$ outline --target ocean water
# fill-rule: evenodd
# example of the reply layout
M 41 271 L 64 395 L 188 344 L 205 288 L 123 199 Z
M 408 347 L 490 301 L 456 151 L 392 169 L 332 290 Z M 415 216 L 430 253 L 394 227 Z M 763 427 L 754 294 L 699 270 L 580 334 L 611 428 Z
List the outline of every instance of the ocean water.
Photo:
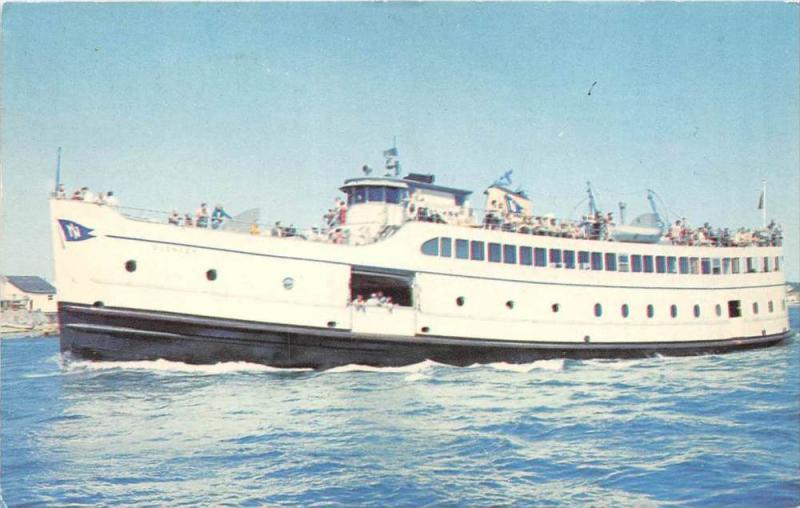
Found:
M 176 506 L 214 505 L 435 506 L 798 506 L 800 493 L 800 337 L 774 348 L 725 355 L 610 361 L 545 361 L 522 365 L 499 364 L 458 368 L 427 362 L 403 368 L 344 367 L 324 372 L 278 370 L 250 364 L 225 364 L 201 367 L 169 362 L 96 363 L 61 360 L 57 338 L 35 337 L 0 341 L 0 418 L 0 487 L 7 506 L 119 505 Z M 792 328 L 800 328 L 800 309 L 791 309 Z

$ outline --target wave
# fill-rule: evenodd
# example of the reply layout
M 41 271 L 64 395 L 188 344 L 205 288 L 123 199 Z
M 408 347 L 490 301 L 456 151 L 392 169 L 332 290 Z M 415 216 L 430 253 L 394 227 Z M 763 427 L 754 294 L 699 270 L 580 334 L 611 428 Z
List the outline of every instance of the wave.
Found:
M 197 365 L 159 359 L 158 360 L 136 361 L 95 361 L 73 360 L 65 363 L 65 369 L 73 371 L 84 371 L 89 370 L 93 371 L 112 370 L 142 370 L 160 372 L 211 374 L 221 374 L 251 372 L 301 372 L 314 370 L 309 368 L 280 368 L 247 362 L 222 362 L 214 364 Z
M 369 372 L 398 373 L 416 374 L 428 370 L 434 367 L 447 366 L 431 360 L 426 360 L 418 363 L 405 366 L 395 367 L 379 367 L 357 364 L 350 364 L 336 367 L 326 370 L 325 373 Z
M 517 364 L 504 362 L 496 362 L 483 365 L 481 364 L 474 364 L 469 367 L 482 367 L 486 366 L 499 371 L 504 371 L 522 373 L 528 373 L 535 370 L 562 371 L 565 370 L 566 363 L 566 359 L 550 359 L 548 360 L 540 360 L 528 363 Z

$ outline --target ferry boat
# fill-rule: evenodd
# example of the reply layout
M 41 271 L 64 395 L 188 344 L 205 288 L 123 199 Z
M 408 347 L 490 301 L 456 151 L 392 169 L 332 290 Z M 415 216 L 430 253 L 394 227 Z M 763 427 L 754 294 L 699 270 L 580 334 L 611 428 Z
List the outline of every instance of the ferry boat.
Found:
M 615 358 L 726 352 L 774 345 L 790 337 L 780 236 L 776 228 L 754 233 L 741 230 L 735 235 L 692 232 L 684 224 L 666 225 L 656 210 L 624 225 L 593 211 L 580 222 L 535 216 L 533 204 L 524 192 L 511 190 L 509 175 L 488 187 L 483 215 L 470 207 L 470 191 L 438 184 L 432 175 L 410 174 L 402 178 L 390 150 L 386 176 L 373 176 L 365 165 L 363 175 L 344 181 L 341 208 L 328 214 L 329 226 L 302 234 L 275 226 L 264 233 L 256 223 L 234 228 L 235 221 L 152 219 L 113 204 L 55 194 L 50 199 L 56 285 L 59 289 L 60 350 L 81 358 L 104 360 L 167 360 L 195 363 L 246 361 L 281 367 L 328 368 L 346 363 L 393 367 L 429 360 L 454 365 L 497 362 L 521 363 L 554 358 Z

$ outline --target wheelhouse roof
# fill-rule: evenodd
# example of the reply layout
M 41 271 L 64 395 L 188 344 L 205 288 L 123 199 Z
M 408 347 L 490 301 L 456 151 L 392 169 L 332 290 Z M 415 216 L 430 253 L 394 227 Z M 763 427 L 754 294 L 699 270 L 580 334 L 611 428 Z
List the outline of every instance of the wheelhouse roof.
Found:
M 407 188 L 413 190 L 420 189 L 446 193 L 465 197 L 473 193 L 471 191 L 465 190 L 437 185 L 413 180 L 388 177 L 362 177 L 360 178 L 354 178 L 346 180 L 344 184 L 340 189 L 343 191 L 346 189 L 358 186 L 386 186 L 402 188 Z

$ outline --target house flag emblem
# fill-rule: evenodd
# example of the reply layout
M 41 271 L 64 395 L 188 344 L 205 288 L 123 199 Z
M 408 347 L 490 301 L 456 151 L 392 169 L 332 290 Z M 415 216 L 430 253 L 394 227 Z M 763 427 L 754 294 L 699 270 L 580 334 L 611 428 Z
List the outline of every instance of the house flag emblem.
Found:
M 87 240 L 95 237 L 91 233 L 93 230 L 75 222 L 58 218 L 58 221 L 64 234 L 66 241 L 80 241 Z

